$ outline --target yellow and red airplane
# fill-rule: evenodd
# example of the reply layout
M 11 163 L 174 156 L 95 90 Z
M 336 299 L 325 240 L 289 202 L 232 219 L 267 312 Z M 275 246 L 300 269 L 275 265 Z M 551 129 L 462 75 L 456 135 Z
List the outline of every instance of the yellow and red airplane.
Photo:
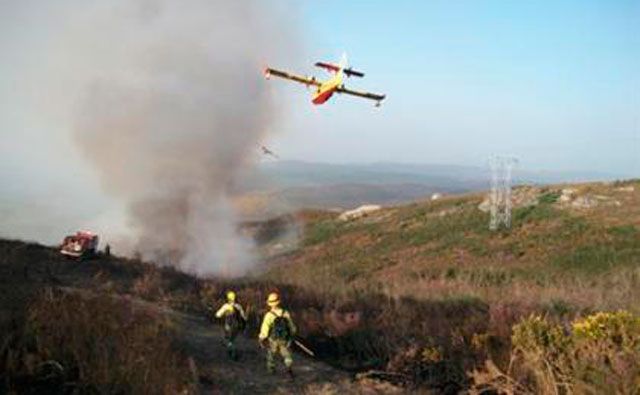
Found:
M 329 100 L 334 93 L 343 93 L 360 97 L 376 101 L 376 107 L 380 106 L 380 102 L 385 99 L 385 95 L 356 91 L 345 88 L 343 81 L 344 75 L 348 77 L 354 76 L 357 77 L 364 77 L 364 73 L 347 68 L 347 61 L 346 54 L 344 54 L 339 64 L 320 62 L 315 63 L 315 66 L 325 69 L 334 75 L 326 81 L 319 81 L 314 77 L 305 77 L 270 68 L 264 69 L 265 78 L 269 79 L 272 75 L 304 84 L 308 87 L 312 86 L 316 87 L 312 97 L 312 103 L 317 105 L 322 104 Z

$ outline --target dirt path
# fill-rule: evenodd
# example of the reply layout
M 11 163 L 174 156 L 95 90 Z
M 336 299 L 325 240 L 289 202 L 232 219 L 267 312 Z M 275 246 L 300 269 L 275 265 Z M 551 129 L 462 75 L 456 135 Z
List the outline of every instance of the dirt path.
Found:
M 176 326 L 179 344 L 190 358 L 194 360 L 202 394 L 316 394 L 321 387 L 331 387 L 330 394 L 339 389 L 348 388 L 347 393 L 361 392 L 352 390 L 351 375 L 300 353 L 294 353 L 294 361 L 293 370 L 296 376 L 293 380 L 286 374 L 284 366 L 279 358 L 274 375 L 266 371 L 266 354 L 258 345 L 257 337 L 246 334 L 240 336 L 235 340 L 239 358 L 236 362 L 228 358 L 221 325 L 212 323 L 204 317 L 176 310 L 143 299 L 127 297 L 128 300 L 143 309 L 166 315 Z M 91 290 L 69 287 L 60 287 L 63 291 L 71 293 L 94 294 Z M 123 298 L 122 294 L 114 297 Z
M 266 369 L 265 352 L 259 348 L 257 340 L 246 336 L 239 336 L 236 342 L 239 355 L 239 361 L 230 361 L 227 356 L 221 327 L 211 323 L 204 318 L 174 311 L 170 313 L 179 324 L 180 341 L 188 354 L 193 357 L 196 364 L 203 393 L 246 394 L 301 394 L 313 384 L 332 383 L 348 380 L 348 374 L 298 353 L 294 354 L 294 365 L 295 379 L 291 380 L 285 373 L 282 363 L 277 366 L 276 374 L 269 374 Z

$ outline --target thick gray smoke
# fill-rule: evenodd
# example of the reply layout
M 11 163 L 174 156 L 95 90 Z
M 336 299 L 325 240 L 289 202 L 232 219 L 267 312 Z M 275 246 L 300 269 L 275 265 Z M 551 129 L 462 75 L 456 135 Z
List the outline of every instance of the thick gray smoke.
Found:
M 287 23 L 264 1 L 124 1 L 115 6 L 90 8 L 70 33 L 66 52 L 84 57 L 79 61 L 84 71 L 82 94 L 76 102 L 74 136 L 86 158 L 95 165 L 105 192 L 127 204 L 129 224 L 135 234 L 135 248 L 146 259 L 179 265 L 182 269 L 201 274 L 237 275 L 246 272 L 252 263 L 251 242 L 238 233 L 236 219 L 229 200 L 229 193 L 237 177 L 250 163 L 267 130 L 271 130 L 273 107 L 260 71 L 264 61 L 292 50 L 291 33 L 283 30 Z

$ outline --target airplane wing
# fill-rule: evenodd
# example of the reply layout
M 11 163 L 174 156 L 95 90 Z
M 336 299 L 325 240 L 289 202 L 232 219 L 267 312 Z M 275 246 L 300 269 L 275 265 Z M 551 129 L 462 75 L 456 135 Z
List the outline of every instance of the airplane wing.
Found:
M 356 96 L 368 99 L 377 101 L 379 105 L 380 101 L 381 101 L 385 99 L 386 95 L 381 95 L 367 92 L 363 92 L 347 89 L 343 87 L 345 86 L 341 86 L 336 89 L 337 92 Z
M 352 77 L 350 76 L 360 77 L 360 78 L 364 77 L 364 73 L 359 71 L 354 70 L 351 68 L 348 68 L 343 70 L 343 71 L 347 76 Z
M 319 86 L 322 84 L 313 77 L 305 77 L 292 74 L 282 71 L 270 68 L 266 68 L 264 73 L 267 79 L 272 76 L 280 77 L 281 78 L 286 79 L 304 84 L 308 86 L 311 85 L 315 86 Z

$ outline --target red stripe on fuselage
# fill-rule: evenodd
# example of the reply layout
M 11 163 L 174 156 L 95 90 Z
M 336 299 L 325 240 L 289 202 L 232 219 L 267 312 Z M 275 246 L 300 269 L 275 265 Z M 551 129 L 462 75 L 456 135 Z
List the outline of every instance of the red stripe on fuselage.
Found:
M 333 94 L 335 90 L 331 89 L 324 92 L 320 93 L 313 97 L 312 102 L 312 103 L 317 105 L 325 103 Z

